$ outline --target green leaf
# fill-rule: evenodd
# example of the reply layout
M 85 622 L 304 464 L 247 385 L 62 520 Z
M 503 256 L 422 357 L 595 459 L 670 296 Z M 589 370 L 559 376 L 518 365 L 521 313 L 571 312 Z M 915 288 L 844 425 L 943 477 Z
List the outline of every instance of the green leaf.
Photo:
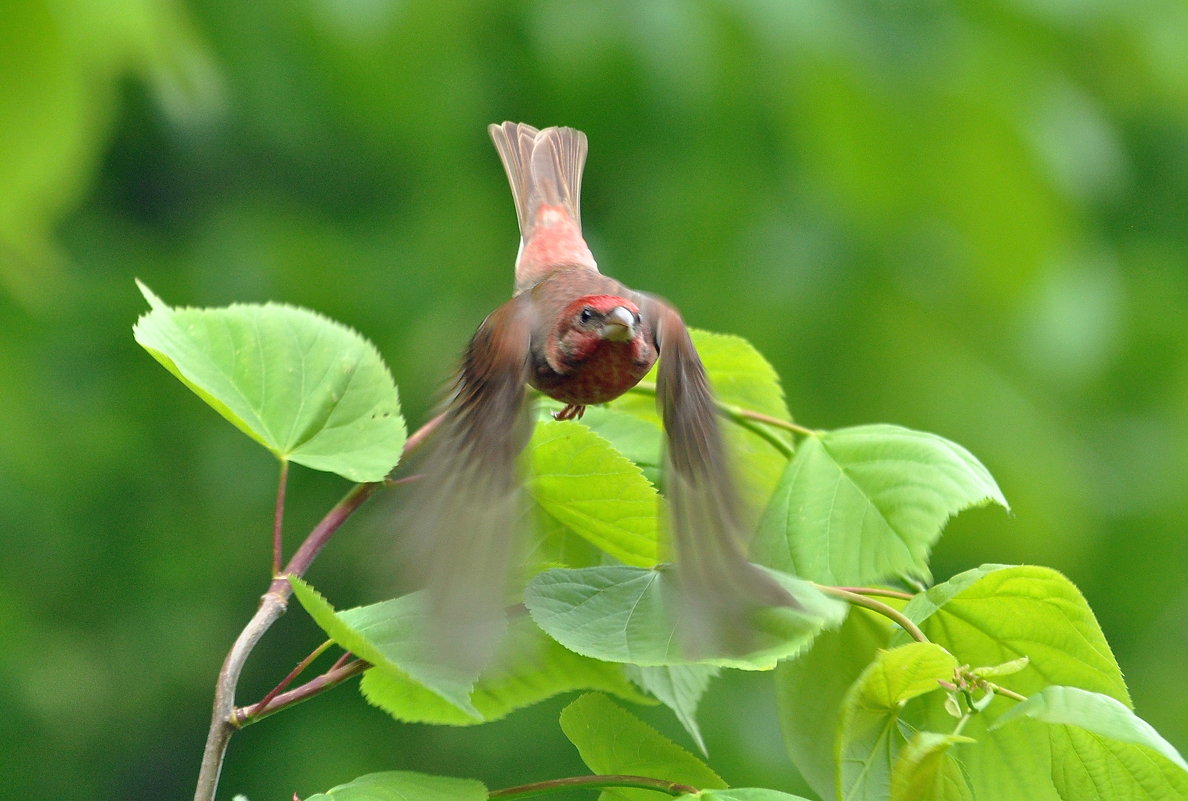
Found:
M 713 666 L 691 665 L 670 665 L 666 666 L 632 666 L 631 674 L 638 684 L 672 710 L 679 721 L 704 755 L 707 751 L 696 718 L 696 709 L 711 680 L 718 675 L 718 668 Z
M 938 680 L 950 680 L 958 663 L 952 655 L 936 644 L 914 642 L 878 654 L 849 690 L 842 704 L 842 714 L 835 746 L 838 797 L 845 799 L 886 799 L 890 791 L 892 760 L 903 743 L 898 726 L 902 709 L 907 701 L 940 689 Z
M 547 636 L 525 615 L 513 622 L 492 663 L 479 678 L 469 700 L 482 719 L 477 719 L 406 676 L 392 671 L 369 670 L 363 676 L 360 689 L 367 701 L 403 721 L 453 725 L 469 725 L 496 720 L 515 710 L 561 693 L 576 690 L 601 690 L 636 703 L 654 703 L 635 689 L 625 676 L 623 666 L 589 659 L 566 649 Z
M 575 422 L 548 421 L 536 425 L 530 446 L 533 473 L 527 483 L 528 492 L 542 510 L 566 529 L 575 533 L 625 564 L 649 567 L 658 563 L 657 527 L 658 495 L 639 468 L 617 452 L 611 444 L 582 424 Z
M 973 801 L 974 797 L 958 762 L 953 757 L 949 750 L 954 744 L 975 742 L 970 738 L 957 735 L 931 732 L 917 732 L 900 751 L 892 767 L 890 801 Z
M 621 774 L 643 776 L 686 784 L 698 788 L 726 788 L 726 783 L 703 762 L 600 694 L 591 693 L 582 696 L 561 711 L 560 724 L 566 736 L 576 747 L 584 763 L 596 774 Z M 637 801 L 654 801 L 655 793 L 648 791 L 623 789 L 605 790 L 602 796 Z
M 1030 657 L 1026 667 L 1000 682 L 1022 695 L 1037 693 L 1049 685 L 1071 685 L 1110 696 L 1129 706 L 1129 697 L 1120 671 L 1091 610 L 1074 585 L 1052 569 L 1028 566 L 1010 567 L 988 565 L 962 573 L 916 597 L 904 609 L 904 613 L 921 627 L 929 638 L 945 647 L 967 665 L 999 665 L 1023 656 Z M 971 718 L 961 733 L 978 740 L 978 747 L 963 750 L 963 763 L 978 801 L 1054 801 L 1060 797 L 1052 782 L 1052 764 L 1048 733 L 1039 724 L 1026 720 L 1006 729 L 990 731 L 988 727 L 1015 702 L 997 696 L 983 712 Z M 918 729 L 940 731 L 953 727 L 953 718 L 944 710 L 941 698 L 928 698 L 907 717 Z
M 663 429 L 658 417 L 646 418 L 628 413 L 615 406 L 602 405 L 589 407 L 580 422 L 611 443 L 616 450 L 642 470 L 646 478 L 655 486 L 661 486 L 662 474 Z
M 1020 703 L 998 718 L 991 728 L 996 731 L 1013 722 L 1026 718 L 1047 724 L 1052 764 L 1052 781 L 1063 799 L 1111 801 L 1122 798 L 1140 798 L 1156 800 L 1188 798 L 1188 763 L 1155 729 L 1115 698 L 1073 687 L 1049 686 Z
M 833 584 L 870 584 L 904 576 L 929 577 L 928 555 L 948 519 L 966 508 L 993 503 L 1008 507 L 1005 498 L 986 469 L 964 448 L 935 435 L 890 425 L 872 425 L 831 431 L 806 439 L 788 466 L 762 518 L 753 551 L 758 561 L 817 582 Z
M 1029 662 L 1010 677 L 1009 687 L 1026 695 L 1051 684 L 1067 684 L 1111 695 L 1129 705 L 1129 698 L 1122 674 L 1091 609 L 1077 588 L 1059 572 L 1046 567 L 985 565 L 965 572 L 916 596 L 903 610 L 905 615 L 920 626 L 929 638 L 941 644 L 969 665 L 1000 665 L 1026 656 Z
M 833 797 L 835 783 L 834 754 L 835 735 L 841 718 L 841 707 L 850 688 L 874 658 L 879 649 L 887 646 L 892 631 L 888 619 L 863 609 L 852 609 L 839 629 L 821 633 L 807 652 L 794 659 L 781 662 L 775 672 L 777 700 L 783 737 L 791 760 L 809 785 L 821 798 Z
M 678 597 L 669 572 L 616 565 L 572 570 L 555 568 L 536 575 L 525 589 L 524 602 L 537 624 L 560 643 L 580 654 L 607 661 L 632 663 L 647 666 L 698 663 L 755 670 L 772 668 L 778 660 L 794 655 L 807 646 L 822 629 L 839 624 L 846 614 L 847 605 L 827 597 L 810 585 L 793 577 L 772 573 L 802 605 L 801 611 L 784 607 L 758 610 L 751 622 L 757 633 L 759 646 L 744 656 L 722 655 L 690 660 L 682 653 L 674 615 L 667 606 L 666 598 Z
M 389 771 L 367 774 L 347 783 L 335 787 L 326 792 L 307 797 L 306 801 L 486 801 L 489 791 L 482 783 L 475 780 L 444 777 L 401 771 Z
M 1073 687 L 1049 686 L 1016 705 L 997 720 L 991 729 L 997 729 L 1024 716 L 1047 723 L 1073 725 L 1101 735 L 1109 739 L 1150 748 L 1188 773 L 1188 764 L 1173 746 L 1160 736 L 1157 731 L 1118 700 L 1108 696 Z
M 586 539 L 578 535 L 533 501 L 530 511 L 532 522 L 528 527 L 527 546 L 523 555 L 524 570 L 523 577 L 524 582 L 533 575 L 547 569 L 561 567 L 590 567 L 604 564 L 607 558 L 603 551 Z
M 314 589 L 299 578 L 289 577 L 295 596 L 314 620 L 339 646 L 371 664 L 373 670 L 392 674 L 395 679 L 419 684 L 476 720 L 482 717 L 469 698 L 478 676 L 435 659 L 432 639 L 426 632 L 420 592 L 379 603 L 338 612 Z
M 691 329 L 693 342 L 706 369 L 716 398 L 723 404 L 753 411 L 783 420 L 791 420 L 778 375 L 770 364 L 751 344 L 741 337 Z M 743 427 L 726 423 L 726 437 L 738 476 L 739 487 L 749 508 L 757 512 L 765 506 L 788 462 L 788 456 L 763 437 Z M 612 408 L 628 412 L 650 422 L 659 430 L 661 425 L 653 397 L 640 393 L 629 393 L 613 403 Z M 791 448 L 791 433 L 773 428 L 768 433 Z M 653 372 L 645 381 L 655 381 Z
M 239 304 L 217 309 L 171 309 L 140 282 L 137 283 L 152 308 L 133 326 L 136 341 L 217 412 L 280 459 L 336 474 L 355 482 L 382 481 L 398 461 L 407 435 L 394 382 L 375 346 L 350 329 L 308 310 L 277 304 Z

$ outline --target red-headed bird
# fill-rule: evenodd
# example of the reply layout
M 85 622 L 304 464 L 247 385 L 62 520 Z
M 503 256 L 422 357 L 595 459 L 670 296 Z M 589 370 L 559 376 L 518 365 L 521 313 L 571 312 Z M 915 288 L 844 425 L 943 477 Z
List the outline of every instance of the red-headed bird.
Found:
M 610 402 L 635 386 L 659 357 L 657 397 L 667 437 L 666 495 L 670 510 L 671 540 L 681 608 L 675 611 L 684 647 L 701 653 L 738 652 L 749 642 L 746 615 L 760 606 L 797 605 L 774 580 L 747 560 L 743 517 L 705 371 L 678 311 L 658 298 L 634 291 L 601 273 L 581 233 L 579 195 L 588 142 L 582 132 L 566 127 L 537 128 L 509 122 L 488 127 L 509 178 L 522 239 L 516 263 L 514 296 L 488 316 L 471 339 L 426 461 L 408 522 L 414 540 L 408 568 L 428 591 L 431 607 L 452 656 L 483 660 L 490 649 L 494 619 L 500 612 L 520 516 L 518 458 L 532 432 L 528 386 L 566 404 L 557 419 L 580 418 L 586 405 Z

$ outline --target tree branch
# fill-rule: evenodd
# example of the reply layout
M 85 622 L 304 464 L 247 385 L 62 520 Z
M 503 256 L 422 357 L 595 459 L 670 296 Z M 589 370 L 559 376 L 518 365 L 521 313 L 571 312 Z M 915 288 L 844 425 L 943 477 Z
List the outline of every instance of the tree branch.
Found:
M 282 571 L 275 571 L 267 592 L 262 596 L 257 611 L 236 639 L 221 668 L 216 684 L 211 723 L 203 755 L 194 801 L 214 801 L 220 773 L 230 737 L 247 719 L 236 710 L 234 696 L 244 664 L 261 637 L 285 612 L 292 588 L 287 576 L 303 576 L 314 559 L 341 525 L 378 489 L 384 486 L 383 482 L 357 484 L 309 533 Z M 314 694 L 306 689 L 317 682 L 319 691 L 364 669 L 360 667 L 341 677 L 333 670 L 306 685 L 273 698 L 261 712 L 262 716 L 294 703 L 293 694 L 305 691 L 303 698 Z M 443 418 L 439 414 L 406 439 L 401 461 L 422 444 Z M 283 467 L 274 520 L 274 565 L 280 561 L 276 548 L 287 470 Z M 340 673 L 356 664 L 343 666 Z M 327 679 L 333 673 L 336 681 Z

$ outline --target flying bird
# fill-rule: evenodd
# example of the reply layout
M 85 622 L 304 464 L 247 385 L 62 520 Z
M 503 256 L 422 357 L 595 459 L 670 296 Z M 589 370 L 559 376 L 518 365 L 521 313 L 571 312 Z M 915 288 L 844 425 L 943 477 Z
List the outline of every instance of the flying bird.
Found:
M 679 592 L 678 635 L 685 648 L 705 653 L 744 650 L 748 641 L 746 615 L 761 606 L 797 605 L 773 578 L 747 560 L 743 515 L 706 373 L 680 314 L 656 296 L 638 292 L 601 273 L 581 232 L 580 188 L 587 151 L 587 137 L 576 129 L 506 122 L 488 127 L 511 187 L 521 235 L 513 297 L 488 315 L 469 342 L 421 471 L 421 481 L 407 521 L 412 541 L 408 567 L 428 593 L 431 611 L 449 639 L 448 650 L 454 657 L 486 658 L 495 636 L 492 622 L 501 611 L 520 524 L 518 457 L 530 438 L 532 423 L 529 387 L 564 404 L 556 419 L 579 419 L 588 405 L 610 402 L 635 386 L 658 360 L 657 399 L 667 437 L 665 485 L 673 563 Z

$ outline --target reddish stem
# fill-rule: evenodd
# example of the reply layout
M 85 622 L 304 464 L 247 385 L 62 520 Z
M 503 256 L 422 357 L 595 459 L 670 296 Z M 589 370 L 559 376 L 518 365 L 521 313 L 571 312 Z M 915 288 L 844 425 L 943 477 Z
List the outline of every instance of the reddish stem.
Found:
M 298 663 L 292 671 L 257 703 L 246 716 L 252 718 L 259 716 L 260 712 L 279 694 L 283 691 L 303 672 L 308 668 L 310 664 L 333 644 L 333 640 L 327 640 Z
M 343 665 L 334 667 L 318 677 L 292 690 L 277 694 L 265 702 L 261 702 L 250 709 L 243 707 L 234 710 L 233 718 L 238 728 L 258 721 L 285 708 L 292 706 L 319 694 L 368 669 L 372 665 L 362 660 L 357 659 Z
M 282 459 L 280 465 L 280 472 L 274 511 L 273 540 L 272 577 L 276 577 L 279 573 L 282 560 L 283 547 L 282 542 L 282 529 L 285 499 L 289 466 L 288 461 Z

